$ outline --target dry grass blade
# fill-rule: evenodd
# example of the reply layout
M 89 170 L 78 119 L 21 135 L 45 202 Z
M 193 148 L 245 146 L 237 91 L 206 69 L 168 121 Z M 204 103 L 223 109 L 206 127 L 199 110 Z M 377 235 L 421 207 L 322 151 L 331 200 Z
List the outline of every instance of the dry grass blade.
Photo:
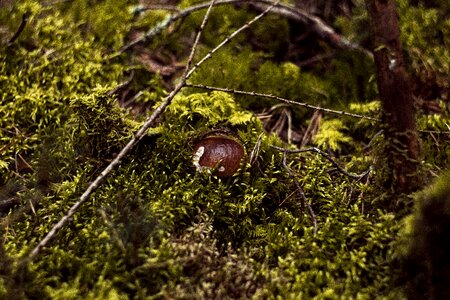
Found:
M 308 144 L 314 137 L 317 133 L 320 127 L 321 117 L 321 112 L 317 110 L 313 114 L 311 118 L 310 123 L 307 128 L 304 134 L 300 143 L 300 148 L 301 148 Z
M 264 133 L 260 133 L 254 147 L 251 152 L 249 161 L 250 165 L 251 165 L 255 164 L 259 155 L 259 154 L 261 147 L 261 143 L 262 137 Z

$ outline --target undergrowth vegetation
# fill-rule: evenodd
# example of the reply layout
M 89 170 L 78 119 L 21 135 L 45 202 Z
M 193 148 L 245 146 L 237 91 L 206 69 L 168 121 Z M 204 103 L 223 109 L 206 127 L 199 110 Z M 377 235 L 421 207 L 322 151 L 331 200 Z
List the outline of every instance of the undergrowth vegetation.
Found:
M 383 144 L 382 124 L 377 121 L 322 113 L 314 120 L 314 111 L 294 106 L 280 106 L 276 100 L 194 88 L 183 89 L 148 133 L 50 243 L 30 264 L 20 263 L 138 130 L 147 113 L 159 104 L 180 74 L 179 64 L 185 63 L 192 36 L 201 21 L 204 12 L 196 12 L 145 46 L 137 46 L 133 53 L 116 54 L 120 47 L 166 18 L 168 13 L 158 9 L 137 13 L 137 2 L 124 0 L 97 1 L 85 0 L 41 2 L 29 0 L 0 4 L 0 30 L 5 33 L 0 49 L 0 298 L 11 299 L 231 299 L 235 298 L 276 299 L 345 299 L 404 298 L 413 293 L 411 283 L 434 276 L 432 271 L 417 277 L 404 279 L 405 261 L 416 261 L 418 270 L 425 268 L 419 261 L 424 257 L 438 265 L 428 254 L 427 237 L 413 238 L 428 219 L 420 214 L 429 197 L 448 211 L 448 199 L 443 195 L 449 178 L 417 195 L 396 195 L 383 180 L 385 164 L 379 154 Z M 193 83 L 265 93 L 324 107 L 380 118 L 372 60 L 363 54 L 339 49 L 329 58 L 310 65 L 300 66 L 308 51 L 283 51 L 297 38 L 293 23 L 274 14 L 262 20 L 221 50 L 193 74 Z M 449 10 L 445 1 L 414 5 L 402 0 L 399 4 L 404 42 L 411 74 L 416 78 L 423 159 L 421 163 L 426 185 L 448 165 L 450 155 L 449 134 L 430 133 L 423 130 L 448 130 L 449 21 L 440 19 L 440 14 Z M 228 179 L 196 171 L 191 160 L 195 142 L 211 129 L 232 131 L 246 148 L 246 158 L 238 172 Z M 216 44 L 255 15 L 247 9 L 225 5 L 213 10 L 196 57 L 202 57 Z M 354 18 L 334 17 L 334 27 L 365 45 L 363 1 L 355 1 Z M 323 150 L 348 172 L 359 173 L 372 169 L 368 175 L 356 180 L 338 171 L 331 162 L 314 152 L 284 154 L 272 146 L 294 149 L 303 142 Z M 331 51 L 326 43 L 308 35 L 305 44 L 320 52 Z M 17 40 L 8 44 L 24 13 L 30 18 Z M 307 214 L 297 183 L 301 187 L 315 215 Z M 200 1 L 181 1 L 180 7 L 187 7 Z M 283 155 L 287 155 L 287 164 L 283 166 Z M 317 234 L 312 219 L 318 223 Z M 412 210 L 414 200 L 419 204 Z

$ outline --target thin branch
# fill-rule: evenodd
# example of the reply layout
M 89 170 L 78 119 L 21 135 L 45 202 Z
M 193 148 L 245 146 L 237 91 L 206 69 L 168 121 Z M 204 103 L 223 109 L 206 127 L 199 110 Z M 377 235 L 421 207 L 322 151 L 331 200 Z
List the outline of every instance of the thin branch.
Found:
M 204 27 L 209 17 L 210 12 L 215 0 L 212 0 L 210 5 L 203 19 L 203 21 L 191 51 L 188 64 L 181 80 L 176 86 L 173 91 L 169 94 L 161 105 L 155 109 L 153 113 L 147 119 L 142 126 L 126 145 L 113 160 L 87 188 L 81 196 L 62 218 L 55 224 L 47 234 L 30 253 L 26 259 L 22 261 L 22 265 L 30 261 L 37 256 L 40 252 L 58 232 L 61 228 L 67 224 L 78 209 L 99 186 L 105 177 L 120 164 L 121 160 L 125 157 L 146 133 L 149 128 L 153 126 L 158 117 L 162 114 L 165 109 L 171 102 L 175 96 L 183 87 L 186 81 L 186 76 L 188 73 L 188 66 L 190 65 Z
M 183 85 L 185 85 L 186 81 L 189 76 L 187 75 L 189 74 L 192 62 L 202 33 L 207 21 L 213 5 L 215 4 L 216 0 L 212 0 L 204 17 L 198 33 L 195 40 L 194 41 L 191 52 L 189 56 L 188 61 L 185 68 L 185 72 L 184 72 L 182 77 Z M 195 66 L 191 69 L 192 70 Z
M 125 157 L 137 143 L 145 134 L 148 128 L 152 126 L 157 118 L 166 108 L 174 97 L 179 91 L 183 85 L 178 84 L 161 105 L 157 108 L 155 110 L 135 135 L 120 152 L 116 157 L 100 174 L 94 181 L 90 183 L 88 187 L 85 191 L 75 203 L 68 211 L 52 228 L 47 234 L 30 253 L 27 258 L 27 261 L 30 261 L 40 253 L 41 249 L 47 245 L 51 239 L 53 239 L 59 230 L 68 223 L 70 219 L 78 209 L 99 186 L 105 177 L 120 164 L 121 160 Z
M 198 62 L 193 66 L 191 70 L 187 73 L 186 78 L 188 79 L 192 74 L 198 67 L 212 56 L 215 52 L 221 48 L 242 31 L 246 29 L 252 24 L 261 18 L 269 12 L 276 5 L 281 1 L 279 0 L 278 1 L 274 3 L 265 10 L 250 21 L 245 24 L 231 34 L 227 37 L 218 45 L 213 49 Z
M 418 130 L 419 133 L 426 133 L 430 134 L 434 133 L 439 134 L 450 134 L 450 131 L 445 131 L 429 130 Z
M 334 160 L 327 154 L 321 150 L 315 147 L 311 147 L 302 149 L 295 150 L 291 150 L 276 146 L 272 145 L 270 145 L 270 147 L 279 151 L 281 151 L 286 154 L 287 153 L 291 154 L 294 153 L 314 152 L 319 154 L 325 158 L 336 167 L 337 170 L 348 177 L 356 180 L 360 180 L 366 176 L 371 172 L 371 167 L 367 170 L 360 174 L 349 173 L 344 169 Z
M 52 6 L 58 4 L 70 2 L 74 1 L 72 0 L 55 0 L 53 1 L 49 1 L 42 3 L 42 6 L 46 7 L 47 6 Z
M 141 37 L 136 39 L 125 45 L 119 50 L 119 54 L 121 54 L 138 44 L 150 42 L 154 38 L 160 34 L 163 30 L 167 28 L 176 21 L 184 18 L 196 11 L 205 9 L 210 6 L 211 2 L 209 2 L 196 5 L 192 6 L 168 17 L 159 23 L 154 27 L 148 31 Z M 214 1 L 216 6 L 235 2 L 238 0 L 223 0 L 221 1 Z M 139 9 L 139 11 L 144 11 L 146 7 Z M 243 2 L 243 0 L 239 0 L 239 2 Z
M 252 20 L 234 32 L 215 48 L 211 51 L 202 59 L 191 68 L 190 68 L 199 40 L 216 0 L 211 1 L 193 45 L 189 57 L 184 73 L 180 81 L 160 105 L 153 112 L 146 120 L 134 136 L 113 160 L 87 188 L 81 196 L 69 210 L 51 229 L 47 234 L 30 253 L 21 263 L 23 265 L 33 260 L 58 232 L 61 228 L 67 224 L 78 209 L 99 186 L 105 177 L 120 164 L 121 161 L 144 136 L 149 128 L 154 125 L 157 119 L 164 111 L 181 89 L 186 86 L 186 81 L 195 69 L 197 68 L 215 52 L 232 38 L 236 36 L 235 32 L 240 32 L 265 14 L 271 8 L 257 16 Z
M 135 13 L 140 13 L 149 10 L 161 10 L 174 11 L 180 13 L 181 11 L 177 6 L 171 5 L 166 5 L 150 4 L 152 5 L 147 5 L 136 8 Z
M 246 91 L 238 90 L 227 88 L 208 86 L 200 84 L 196 84 L 186 83 L 186 87 L 190 87 L 204 89 L 214 91 L 221 91 L 235 94 L 240 95 L 244 95 L 256 97 L 261 97 L 273 99 L 286 103 L 293 105 L 301 106 L 310 109 L 318 110 L 320 111 L 337 115 L 352 117 L 356 118 L 365 119 L 373 121 L 381 121 L 381 119 L 376 118 L 352 113 L 324 108 L 312 105 L 305 103 L 283 98 L 275 95 L 259 93 L 251 91 L 252 92 Z
M 10 39 L 7 44 L 7 46 L 13 45 L 12 44 L 20 35 L 23 31 L 28 21 L 29 16 L 27 15 L 29 14 L 25 13 L 22 15 L 22 19 L 20 24 L 18 28 L 14 34 Z
M 138 44 L 147 43 L 154 39 L 157 36 L 165 29 L 178 20 L 186 17 L 196 11 L 206 9 L 210 5 L 210 1 L 205 3 L 203 3 L 189 7 L 179 12 L 168 17 L 159 23 L 154 27 L 148 31 L 141 37 L 136 39 L 125 45 L 119 50 L 119 54 L 121 54 Z M 218 0 L 215 5 L 223 5 L 233 3 L 245 2 L 245 0 Z M 144 11 L 146 7 L 142 7 L 139 11 Z
M 125 81 L 121 83 L 113 89 L 108 92 L 107 95 L 113 95 L 119 91 L 120 89 L 124 88 L 129 85 L 132 81 L 134 77 L 134 71 L 132 71 L 130 75 Z
M 335 46 L 339 48 L 354 50 L 359 51 L 371 57 L 373 57 L 371 52 L 368 50 L 340 35 L 331 27 L 318 17 L 298 8 L 293 7 L 286 4 L 280 3 L 277 2 L 272 12 L 288 19 L 310 25 L 312 30 L 320 37 Z M 208 8 L 209 2 L 205 2 L 189 7 L 170 16 L 148 31 L 141 37 L 136 39 L 125 45 L 119 50 L 119 54 L 123 53 L 138 44 L 143 43 L 148 43 L 162 32 L 166 28 L 178 20 L 184 18 L 196 11 Z M 237 4 L 241 3 L 246 4 L 250 4 L 263 12 L 269 5 L 274 5 L 274 2 L 269 0 L 218 0 L 215 5 L 217 6 L 222 5 Z M 141 11 L 145 10 L 145 6 L 139 10 Z
M 273 12 L 291 20 L 304 23 L 310 25 L 312 30 L 321 38 L 326 41 L 338 48 L 345 49 L 356 50 L 361 52 L 372 58 L 373 58 L 372 52 L 353 42 L 344 37 L 339 34 L 330 26 L 325 23 L 322 19 L 307 12 L 298 8 L 292 7 L 288 5 L 278 5 Z M 258 4 L 251 4 L 258 9 L 263 11 L 265 4 Z M 257 2 L 266 2 L 264 1 L 254 1 Z
M 141 37 L 133 40 L 127 44 L 121 47 L 119 51 L 111 56 L 112 57 L 118 56 L 119 55 L 127 51 L 137 45 L 143 43 L 150 41 L 155 37 L 158 35 L 166 28 L 176 21 L 176 17 L 169 16 L 169 17 L 165 19 L 154 27 L 148 31 Z
M 336 53 L 334 52 L 336 51 L 333 51 L 329 53 L 319 54 L 312 57 L 303 61 L 297 62 L 296 61 L 296 65 L 300 67 L 307 66 L 322 60 L 334 57 Z
M 295 176 L 288 166 L 286 160 L 287 162 L 287 152 L 286 150 L 283 154 L 283 160 L 282 162 L 283 166 L 288 173 L 290 178 L 292 179 L 296 187 L 297 191 L 300 196 L 301 202 L 301 209 L 303 213 L 304 211 L 305 206 L 307 207 L 311 222 L 313 223 L 314 230 L 313 232 L 314 236 L 317 234 L 318 228 L 316 216 L 312 208 L 305 195 L 303 190 L 300 185 L 300 184 L 295 177 Z
M 127 101 L 123 103 L 122 107 L 126 108 L 130 106 L 144 94 L 145 89 L 143 90 L 142 90 L 137 93 Z

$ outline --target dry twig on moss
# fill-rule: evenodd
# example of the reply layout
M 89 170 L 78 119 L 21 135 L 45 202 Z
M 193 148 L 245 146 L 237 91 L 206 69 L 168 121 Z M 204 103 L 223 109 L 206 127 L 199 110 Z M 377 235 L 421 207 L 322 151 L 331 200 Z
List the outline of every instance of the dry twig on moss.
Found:
M 186 86 L 186 81 L 198 67 L 208 59 L 218 50 L 226 44 L 241 31 L 247 28 L 253 23 L 268 13 L 281 0 L 279 0 L 260 14 L 234 32 L 198 62 L 191 67 L 193 59 L 199 40 L 210 14 L 211 10 L 215 3 L 215 0 L 209 2 L 209 6 L 192 47 L 186 67 L 180 81 L 174 89 L 146 120 L 134 136 L 104 170 L 89 185 L 85 191 L 69 210 L 51 229 L 46 235 L 21 263 L 23 265 L 33 260 L 58 232 L 63 227 L 67 224 L 78 209 L 100 185 L 104 178 L 121 163 L 121 161 L 144 136 L 149 128 L 154 125 L 157 119 L 164 111 L 181 89 Z
M 315 32 L 320 38 L 338 48 L 343 49 L 355 50 L 363 53 L 372 58 L 373 57 L 372 52 L 353 42 L 338 33 L 330 26 L 323 21 L 323 20 L 316 16 L 298 8 L 283 4 L 279 4 L 273 11 L 274 13 L 291 20 L 309 25 L 313 32 Z M 251 1 L 251 5 L 261 11 L 267 4 L 262 1 Z
M 326 159 L 341 173 L 352 179 L 356 180 L 360 180 L 366 176 L 371 172 L 371 167 L 367 170 L 360 174 L 349 173 L 344 169 L 334 160 L 326 153 L 323 151 L 315 147 L 311 147 L 302 149 L 293 150 L 282 148 L 277 146 L 271 145 L 272 148 L 282 152 L 291 154 L 295 153 L 314 152 L 319 154 Z
M 268 98 L 277 100 L 288 104 L 300 106 L 315 110 L 338 115 L 351 117 L 370 120 L 375 121 L 381 121 L 380 119 L 368 116 L 341 111 L 325 108 L 320 107 L 309 104 L 288 99 L 273 95 L 261 93 L 238 90 L 227 88 L 208 86 L 200 84 L 196 84 L 186 83 L 185 87 L 189 87 L 215 91 L 221 91 L 234 94 Z
M 175 96 L 183 87 L 186 81 L 189 69 L 199 41 L 200 37 L 208 19 L 212 7 L 215 1 L 212 1 L 203 19 L 203 21 L 192 48 L 186 68 L 181 80 L 170 94 L 166 98 L 162 104 L 154 110 L 152 114 L 147 119 L 142 126 L 134 136 L 112 161 L 88 187 L 82 195 L 63 217 L 55 224 L 47 234 L 30 253 L 26 259 L 22 262 L 26 262 L 30 261 L 39 254 L 42 248 L 46 246 L 62 227 L 66 225 L 78 209 L 100 185 L 100 184 L 107 175 L 119 165 L 121 161 L 139 141 L 145 134 L 150 127 L 154 124 L 156 119 L 159 117 Z
M 20 24 L 18 28 L 14 34 L 9 40 L 7 43 L 7 46 L 9 46 L 13 44 L 16 39 L 17 41 L 17 39 L 23 31 L 28 21 L 29 16 L 26 13 L 22 15 L 22 19 Z
M 368 50 L 340 35 L 330 26 L 325 23 L 322 19 L 298 8 L 281 3 L 268 0 L 220 0 L 215 3 L 216 6 L 222 5 L 239 4 L 248 4 L 261 11 L 265 11 L 270 6 L 275 5 L 271 11 L 287 19 L 309 25 L 312 30 L 321 38 L 336 47 L 343 49 L 355 50 L 363 53 L 372 58 L 372 53 Z M 176 21 L 186 17 L 194 12 L 205 9 L 209 6 L 210 2 L 205 2 L 189 7 L 170 16 L 148 31 L 141 37 L 136 39 L 125 45 L 120 49 L 119 53 L 122 53 L 134 47 L 135 45 L 149 42 Z M 156 7 L 152 5 L 139 8 L 137 12 L 154 9 L 164 9 L 162 6 Z M 175 10 L 171 6 L 169 10 Z
M 348 177 L 356 180 L 360 180 L 369 175 L 371 168 L 364 172 L 360 174 L 354 174 L 350 173 L 345 170 L 335 161 L 328 155 L 326 153 L 315 147 L 305 148 L 306 149 L 292 150 L 272 145 L 270 147 L 279 151 L 283 152 L 283 159 L 282 164 L 284 169 L 288 172 L 289 176 L 293 181 L 295 185 L 297 191 L 300 197 L 301 203 L 301 209 L 303 213 L 305 206 L 308 210 L 308 213 L 313 224 L 314 228 L 314 236 L 318 230 L 318 226 L 316 216 L 302 189 L 300 184 L 296 178 L 294 174 L 287 164 L 287 154 L 297 153 L 312 152 L 318 153 L 324 157 L 335 166 L 337 170 Z

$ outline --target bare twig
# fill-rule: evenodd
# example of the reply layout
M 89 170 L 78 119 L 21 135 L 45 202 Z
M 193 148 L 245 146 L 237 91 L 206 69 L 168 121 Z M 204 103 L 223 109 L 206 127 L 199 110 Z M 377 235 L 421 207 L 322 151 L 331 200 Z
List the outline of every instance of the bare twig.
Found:
M 162 10 L 173 11 L 178 12 L 178 13 L 182 11 L 176 6 L 172 5 L 166 5 L 150 4 L 152 5 L 147 5 L 140 7 L 138 7 L 135 11 L 136 13 L 140 13 L 149 10 Z M 217 6 L 217 3 L 216 4 Z
M 307 66 L 309 65 L 325 59 L 331 58 L 336 55 L 335 51 L 333 51 L 329 53 L 319 54 L 312 57 L 303 61 L 297 62 L 296 61 L 296 65 L 300 67 Z
M 125 45 L 119 50 L 119 54 L 123 53 L 132 48 L 138 44 L 151 42 L 150 41 L 154 38 L 159 35 L 162 31 L 178 20 L 186 17 L 196 11 L 205 9 L 210 6 L 210 2 L 207 2 L 192 6 L 181 11 L 168 17 L 146 32 L 143 36 L 136 39 Z M 244 0 L 218 0 L 215 5 L 222 5 L 226 4 L 244 2 Z M 142 7 L 139 11 L 144 11 L 146 7 Z
M 142 90 L 140 91 L 133 96 L 127 101 L 123 103 L 122 107 L 126 108 L 130 106 L 143 95 L 145 90 Z
M 49 1 L 42 3 L 42 6 L 50 6 L 63 3 L 71 2 L 74 0 L 55 0 L 53 1 Z
M 372 58 L 373 56 L 371 51 L 366 49 L 355 43 L 340 35 L 330 26 L 325 23 L 322 19 L 307 12 L 298 8 L 292 7 L 288 5 L 279 5 L 272 11 L 275 13 L 292 20 L 310 25 L 310 28 L 320 37 L 324 40 L 330 43 L 334 46 L 339 48 L 344 49 L 356 50 L 361 52 Z M 262 11 L 267 4 L 256 3 L 252 5 Z M 257 2 L 264 2 L 262 1 L 254 1 Z
M 315 147 L 303 148 L 305 149 L 291 150 L 272 145 L 271 146 L 272 148 L 282 152 L 286 154 L 287 153 L 291 154 L 292 153 L 314 152 L 319 154 L 325 158 L 336 167 L 337 170 L 348 177 L 356 180 L 360 180 L 369 174 L 371 170 L 371 167 L 367 170 L 360 174 L 356 174 L 350 173 L 345 170 L 335 161 L 327 154 L 319 149 Z
M 202 24 L 198 33 L 190 55 L 186 70 L 182 77 L 180 82 L 176 86 L 173 91 L 169 94 L 161 105 L 155 109 L 153 113 L 146 120 L 143 125 L 114 159 L 87 188 L 81 196 L 62 218 L 55 224 L 47 234 L 30 253 L 26 259 L 21 263 L 26 263 L 36 257 L 40 252 L 42 248 L 46 246 L 62 227 L 66 225 L 78 209 L 99 186 L 100 184 L 107 175 L 120 164 L 121 160 L 126 156 L 145 134 L 150 127 L 154 125 L 155 121 L 162 113 L 171 102 L 175 96 L 183 87 L 186 81 L 186 77 L 188 73 L 188 69 L 191 63 L 198 44 L 198 42 L 204 27 L 207 21 L 212 7 L 215 1 L 213 0 L 204 17 Z
M 439 134 L 450 134 L 450 131 L 444 131 L 428 130 L 418 130 L 419 133 L 423 133 L 434 134 L 432 133 Z
M 111 95 L 112 95 L 119 91 L 121 89 L 129 85 L 132 81 L 134 77 L 134 71 L 132 71 L 128 78 L 123 82 L 121 83 L 113 89 L 111 90 L 106 94 Z
M 186 77 L 189 78 L 192 74 L 198 67 L 212 56 L 215 52 L 221 48 L 226 44 L 233 38 L 242 31 L 246 29 L 252 24 L 264 16 L 280 2 L 280 0 L 277 1 L 270 6 L 266 8 L 263 12 L 242 26 L 227 37 L 218 45 L 213 49 L 198 62 L 197 62 L 187 74 Z
M 283 159 L 282 164 L 285 170 L 288 172 L 289 176 L 293 181 L 295 185 L 301 200 L 301 208 L 303 213 L 305 206 L 308 210 L 308 213 L 313 224 L 314 228 L 314 235 L 316 235 L 318 228 L 316 216 L 309 202 L 308 202 L 303 190 L 300 185 L 294 174 L 287 164 L 287 154 L 295 153 L 310 152 L 314 152 L 318 153 L 324 157 L 334 165 L 340 172 L 349 177 L 353 179 L 360 180 L 365 177 L 369 175 L 371 170 L 370 168 L 366 171 L 361 174 L 353 174 L 346 171 L 341 167 L 329 156 L 324 152 L 317 148 L 313 147 L 303 149 L 295 150 L 291 150 L 284 148 L 272 145 L 270 147 L 279 151 L 283 152 Z
M 369 149 L 377 138 L 378 137 L 384 133 L 384 130 L 382 129 L 380 130 L 371 137 L 371 139 L 367 145 L 363 147 L 363 150 L 365 150 Z
M 28 21 L 29 16 L 27 15 L 29 14 L 25 13 L 22 15 L 22 19 L 20 24 L 18 28 L 14 34 L 10 39 L 7 44 L 7 46 L 13 45 L 12 44 L 20 35 L 23 31 Z
M 181 89 L 186 86 L 186 82 L 192 72 L 211 56 L 211 55 L 235 36 L 234 32 L 215 48 L 196 64 L 190 68 L 199 40 L 216 0 L 210 1 L 210 3 L 191 50 L 185 70 L 179 82 L 174 89 L 165 99 L 153 112 L 145 121 L 141 127 L 126 145 L 104 170 L 96 177 L 94 181 L 90 183 L 85 191 L 75 203 L 68 211 L 51 229 L 47 234 L 21 263 L 23 265 L 34 259 L 40 252 L 54 237 L 61 228 L 67 224 L 78 209 L 99 186 L 105 177 L 120 164 L 121 161 L 144 136 L 148 129 L 153 126 L 157 119 L 164 111 Z M 262 13 L 236 31 L 239 32 L 264 15 L 270 8 L 267 11 Z
M 315 136 L 319 129 L 321 120 L 322 118 L 322 112 L 315 110 L 311 118 L 310 122 L 307 128 L 304 133 L 300 143 L 300 148 L 304 147 L 305 145 L 309 143 L 311 139 Z
M 144 123 L 137 133 L 131 139 L 127 144 L 114 159 L 100 174 L 93 182 L 91 182 L 85 191 L 75 203 L 68 211 L 51 229 L 47 234 L 30 253 L 27 258 L 27 261 L 31 260 L 39 254 L 42 248 L 46 246 L 62 227 L 66 225 L 78 209 L 99 186 L 105 177 L 120 164 L 121 160 L 125 157 L 137 143 L 145 134 L 148 128 L 152 126 L 159 115 L 162 113 L 182 87 L 182 85 L 178 84 L 165 100 L 151 115 Z
M 372 57 L 372 53 L 368 50 L 340 35 L 331 27 L 318 17 L 298 8 L 281 3 L 276 3 L 272 12 L 288 19 L 310 25 L 312 30 L 320 37 L 338 48 L 356 50 L 366 54 L 370 57 Z M 119 54 L 128 50 L 138 44 L 149 42 L 177 20 L 184 18 L 196 11 L 208 8 L 209 2 L 205 2 L 189 7 L 170 16 L 150 30 L 141 37 L 125 45 L 120 49 Z M 217 6 L 222 5 L 237 4 L 241 3 L 253 5 L 256 9 L 263 11 L 269 6 L 274 4 L 274 2 L 270 0 L 218 0 L 215 5 Z M 142 11 L 147 8 L 144 7 L 139 10 Z
M 256 97 L 261 97 L 273 99 L 286 103 L 320 111 L 333 114 L 357 118 L 370 120 L 375 121 L 381 121 L 381 119 L 376 118 L 352 113 L 324 108 L 312 105 L 305 103 L 283 98 L 275 95 L 259 93 L 251 91 L 252 92 L 246 91 L 238 90 L 227 88 L 208 86 L 200 84 L 196 84 L 186 83 L 186 87 L 190 87 L 204 89 L 213 91 L 213 90 L 236 94 L 239 95 L 246 95 Z
M 296 187 L 296 188 L 301 200 L 301 209 L 303 213 L 304 211 L 305 206 L 307 207 L 311 222 L 313 223 L 314 231 L 314 236 L 315 236 L 318 230 L 318 228 L 316 216 L 312 208 L 305 195 L 303 190 L 300 185 L 300 184 L 295 177 L 295 176 L 288 166 L 286 160 L 287 162 L 287 153 L 286 150 L 283 154 L 283 160 L 282 162 L 283 166 L 288 173 L 290 178 L 292 179 Z

